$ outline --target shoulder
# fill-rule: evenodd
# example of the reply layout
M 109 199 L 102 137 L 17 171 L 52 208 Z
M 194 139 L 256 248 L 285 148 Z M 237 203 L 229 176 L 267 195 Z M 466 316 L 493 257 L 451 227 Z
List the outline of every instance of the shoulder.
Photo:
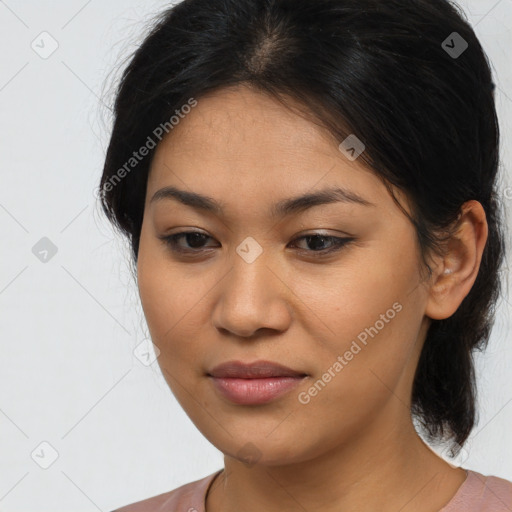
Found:
M 477 472 L 472 472 L 472 474 L 480 483 L 482 507 L 482 512 L 486 512 L 487 510 L 495 512 L 502 511 L 507 512 L 512 510 L 512 481 L 507 480 L 500 477 L 489 475 L 483 475 Z
M 512 482 L 503 478 L 491 475 L 484 475 L 475 471 L 467 470 L 468 475 L 466 480 L 452 500 L 441 512 L 456 512 L 460 511 L 469 512 L 510 512 L 512 509 Z
M 130 504 L 117 509 L 111 512 L 158 512 L 162 511 L 169 512 L 179 511 L 188 512 L 204 512 L 204 501 L 207 490 L 214 479 L 222 470 L 216 472 L 201 479 L 188 483 L 170 491 L 136 502 Z

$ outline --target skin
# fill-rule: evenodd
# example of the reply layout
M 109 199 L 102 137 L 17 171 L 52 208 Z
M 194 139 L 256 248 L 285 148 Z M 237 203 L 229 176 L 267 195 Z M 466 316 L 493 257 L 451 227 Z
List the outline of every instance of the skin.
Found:
M 410 397 L 414 373 L 430 321 L 451 316 L 471 289 L 477 274 L 487 236 L 485 213 L 477 201 L 465 203 L 459 226 L 444 257 L 432 255 L 433 278 L 425 280 L 413 226 L 393 201 L 382 182 L 358 160 L 350 161 L 338 148 L 338 142 L 325 129 L 270 98 L 243 85 L 208 94 L 158 145 L 150 170 L 138 259 L 138 287 L 151 338 L 160 351 L 158 362 L 168 385 L 189 417 L 208 440 L 224 453 L 225 468 L 211 487 L 205 504 L 208 512 L 338 511 L 435 512 L 447 503 L 465 480 L 466 473 L 442 460 L 418 436 L 410 419 Z M 300 386 L 275 401 L 260 406 L 236 405 L 219 395 L 206 373 L 216 365 L 231 360 L 251 361 L 268 359 L 308 374 Z M 370 207 L 340 202 L 322 205 L 283 218 L 271 217 L 270 207 L 279 200 L 315 191 L 328 185 L 347 187 L 375 205 Z M 298 400 L 349 348 L 360 333 L 376 323 L 396 302 L 403 306 L 307 405 Z M 225 203 L 225 214 L 218 217 L 168 199 L 149 203 L 155 191 L 170 185 L 206 195 Z M 194 230 L 208 235 L 194 246 L 184 237 L 177 244 L 184 249 L 203 250 L 202 256 L 188 257 L 174 253 L 159 237 Z M 318 250 L 332 247 L 330 241 L 295 239 L 320 232 L 323 236 L 354 237 L 355 241 L 320 259 Z M 250 235 L 264 251 L 250 264 L 237 254 L 236 248 Z M 252 449 L 256 463 L 246 463 L 243 455 Z M 409 212 L 407 197 L 396 190 L 396 195 Z

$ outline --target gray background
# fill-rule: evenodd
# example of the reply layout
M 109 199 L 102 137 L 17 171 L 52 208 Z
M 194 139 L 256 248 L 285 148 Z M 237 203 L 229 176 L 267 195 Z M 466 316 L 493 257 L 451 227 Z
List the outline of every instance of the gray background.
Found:
M 103 218 L 93 192 L 99 181 L 109 133 L 108 107 L 120 64 L 141 41 L 150 18 L 169 4 L 161 1 L 109 0 L 45 2 L 0 0 L 0 227 L 2 235 L 0 250 L 0 511 L 104 511 L 152 496 L 212 473 L 223 466 L 222 454 L 201 435 L 176 402 L 156 365 L 144 365 L 133 352 L 147 337 L 147 329 L 129 268 L 127 247 Z M 509 298 L 501 303 L 488 352 L 477 356 L 480 420 L 466 448 L 456 462 L 468 468 L 512 480 L 512 364 L 511 307 Z M 508 66 L 512 44 L 512 0 L 475 0 L 461 2 L 494 67 L 502 138 L 502 159 L 505 170 L 511 168 L 512 67 Z M 504 171 L 503 194 L 508 210 L 512 202 L 511 173 Z

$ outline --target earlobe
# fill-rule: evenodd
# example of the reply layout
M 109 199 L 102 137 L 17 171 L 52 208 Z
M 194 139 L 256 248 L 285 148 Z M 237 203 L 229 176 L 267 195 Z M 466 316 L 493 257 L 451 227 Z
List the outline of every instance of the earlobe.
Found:
M 488 234 L 488 229 L 485 212 L 481 204 L 474 199 L 463 204 L 453 235 L 446 243 L 447 250 L 432 278 L 425 315 L 433 319 L 439 320 L 448 318 L 455 313 L 464 299 L 469 293 L 477 277 Z

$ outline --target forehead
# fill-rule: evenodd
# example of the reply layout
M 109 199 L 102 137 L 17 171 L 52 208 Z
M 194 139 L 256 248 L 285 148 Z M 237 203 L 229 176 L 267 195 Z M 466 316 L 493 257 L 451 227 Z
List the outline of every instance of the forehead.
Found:
M 273 156 L 278 158 L 279 154 L 290 148 L 319 148 L 319 143 L 322 139 L 327 146 L 329 138 L 333 144 L 333 138 L 327 131 L 315 124 L 312 120 L 298 114 L 299 110 L 305 108 L 287 96 L 285 105 L 273 97 L 243 85 L 208 93 L 197 100 L 197 105 L 190 110 L 170 132 L 159 147 L 173 147 L 174 151 L 195 152 L 200 148 L 213 154 L 218 148 L 224 155 L 231 150 L 234 154 L 254 151 L 265 148 L 267 157 L 273 152 Z
M 159 144 L 151 166 L 147 195 L 148 199 L 161 187 L 173 185 L 213 197 L 240 199 L 249 198 L 275 202 L 284 197 L 296 196 L 315 189 L 338 185 L 350 189 L 374 202 L 385 198 L 386 192 L 382 183 L 375 174 L 356 161 L 350 161 L 338 148 L 339 142 L 324 128 L 305 116 L 291 110 L 274 98 L 245 87 L 236 87 L 217 91 L 200 98 L 196 106 L 191 109 Z M 292 108 L 301 106 L 291 100 Z

